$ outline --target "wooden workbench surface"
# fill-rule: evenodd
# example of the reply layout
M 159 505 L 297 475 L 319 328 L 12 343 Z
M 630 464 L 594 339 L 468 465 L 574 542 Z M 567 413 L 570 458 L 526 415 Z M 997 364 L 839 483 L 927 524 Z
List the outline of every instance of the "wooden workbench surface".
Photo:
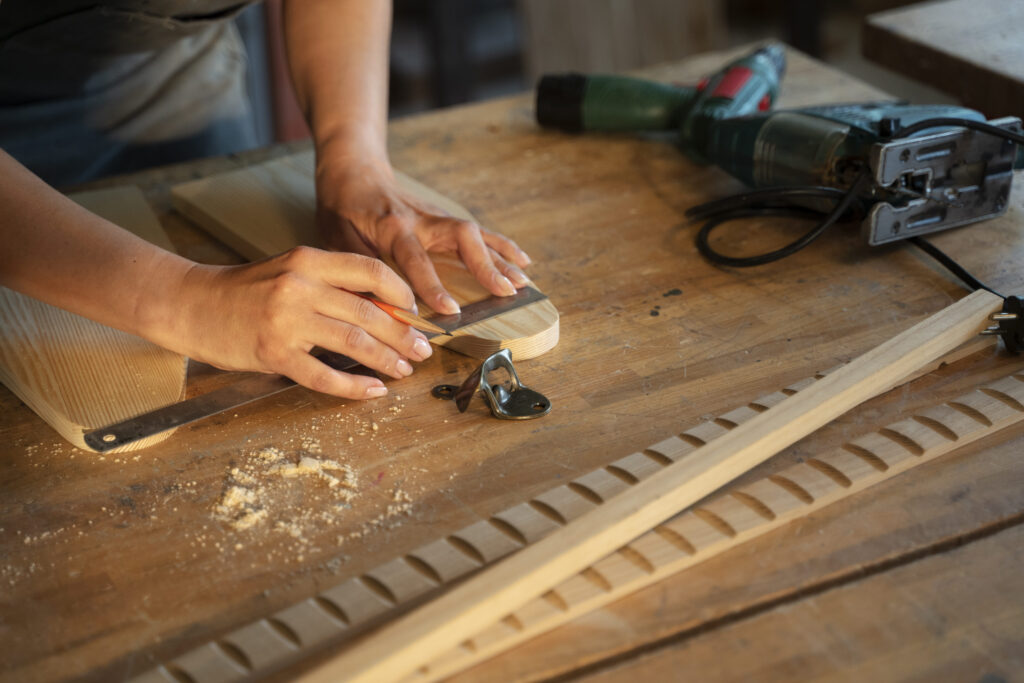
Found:
M 396 166 L 465 204 L 484 224 L 514 237 L 535 259 L 531 274 L 561 310 L 561 342 L 551 353 L 519 365 L 520 377 L 554 402 L 551 415 L 525 424 L 494 420 L 479 400 L 463 415 L 428 394 L 434 384 L 460 383 L 474 362 L 441 350 L 377 402 L 353 403 L 297 389 L 180 430 L 173 438 L 137 454 L 104 457 L 72 449 L 7 390 L 0 388 L 0 657 L 0 679 L 10 681 L 62 679 L 119 680 L 583 473 L 861 353 L 965 294 L 958 283 L 906 246 L 867 249 L 853 227 L 841 227 L 787 260 L 750 270 L 719 270 L 699 258 L 682 213 L 690 205 L 740 189 L 720 172 L 693 166 L 666 140 L 603 135 L 572 137 L 536 128 L 530 99 L 523 96 L 399 120 L 391 126 L 391 151 Z M 579 674 L 611 681 L 652 674 L 658 681 L 684 670 L 702 679 L 929 678 L 938 672 L 958 678 L 1009 677 L 1024 666 L 1020 523 L 1024 521 L 1024 430 L 1016 428 L 918 468 L 603 609 L 462 675 L 461 680 L 508 680 Z M 279 490 L 268 523 L 242 532 L 217 519 L 215 508 L 235 467 L 245 467 L 265 447 L 294 455 L 306 450 L 351 466 L 358 479 L 346 507 L 339 507 L 321 481 Z M 758 477 L 1024 365 L 1022 360 L 992 350 L 954 364 L 861 407 L 746 475 Z M 1018 190 L 1006 217 L 938 236 L 934 241 L 999 290 L 1024 293 L 1024 203 Z M 169 210 L 168 185 L 295 149 L 291 147 L 151 171 L 122 179 L 142 186 L 180 252 L 197 259 L 225 264 L 237 259 Z M 782 106 L 875 99 L 880 92 L 791 52 Z M 731 246 L 751 252 L 800 230 L 745 225 L 721 229 Z M 713 54 L 651 71 L 659 78 L 689 82 L 719 67 L 730 54 Z M 206 367 L 191 372 L 189 392 L 198 393 L 226 380 Z
M 1024 41 L 1020 38 L 1024 29 L 1024 4 L 1010 0 L 935 0 L 873 14 L 866 19 L 862 34 L 862 49 L 865 56 L 891 70 L 927 84 L 949 94 L 967 106 L 983 112 L 990 118 L 1024 115 Z

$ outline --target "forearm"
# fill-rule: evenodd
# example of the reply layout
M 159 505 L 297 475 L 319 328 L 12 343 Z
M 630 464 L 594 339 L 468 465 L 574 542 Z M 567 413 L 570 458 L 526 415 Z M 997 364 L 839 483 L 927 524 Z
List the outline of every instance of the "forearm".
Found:
M 318 151 L 331 150 L 334 155 L 347 156 L 361 163 L 387 164 L 386 140 L 389 42 L 391 18 L 391 3 L 381 0 L 284 0 L 284 28 L 290 68 L 297 95 L 314 135 Z
M 173 317 L 164 304 L 193 264 L 137 237 L 79 206 L 47 185 L 0 149 L 0 204 L 4 209 L 0 231 L 0 284 L 46 302 L 100 322 L 163 343 L 175 336 L 169 328 Z

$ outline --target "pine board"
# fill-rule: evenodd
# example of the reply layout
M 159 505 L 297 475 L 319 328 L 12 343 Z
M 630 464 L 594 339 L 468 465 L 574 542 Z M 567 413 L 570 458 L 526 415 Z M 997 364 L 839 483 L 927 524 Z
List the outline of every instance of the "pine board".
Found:
M 246 258 L 256 260 L 281 253 L 298 245 L 319 245 L 320 241 L 316 227 L 316 202 L 314 180 L 314 155 L 312 151 L 277 159 L 236 171 L 179 184 L 172 188 L 173 205 L 180 212 Z M 460 328 L 452 337 L 434 337 L 434 343 L 476 358 L 484 358 L 501 349 L 510 349 L 515 359 L 533 358 L 553 348 L 558 340 L 558 311 L 546 298 L 479 323 Z M 461 307 L 491 297 L 458 259 L 448 255 L 430 254 L 440 279 Z M 404 174 L 396 173 L 399 184 L 406 191 L 456 217 L 471 221 L 476 220 L 464 207 Z M 434 313 L 425 303 L 419 302 L 420 314 L 429 319 Z
M 184 397 L 187 359 L 128 333 L 116 330 L 5 288 L 0 288 L 0 380 L 60 435 L 80 449 L 90 450 L 82 438 L 85 432 L 180 400 Z M 72 199 L 81 205 L 165 249 L 174 249 L 139 190 L 131 186 L 72 195 Z M 171 431 L 124 446 L 121 451 L 140 449 L 166 439 Z

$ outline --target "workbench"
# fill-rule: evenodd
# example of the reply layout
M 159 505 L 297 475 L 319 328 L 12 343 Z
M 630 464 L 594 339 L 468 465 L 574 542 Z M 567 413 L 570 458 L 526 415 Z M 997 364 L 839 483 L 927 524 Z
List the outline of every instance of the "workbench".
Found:
M 484 225 L 513 237 L 535 260 L 529 272 L 561 312 L 561 341 L 553 351 L 517 365 L 521 379 L 552 399 L 551 415 L 523 423 L 494 420 L 478 398 L 464 415 L 429 394 L 435 384 L 460 384 L 477 362 L 441 349 L 377 402 L 350 402 L 298 388 L 180 429 L 172 438 L 138 453 L 102 456 L 72 449 L 5 388 L 0 388 L 0 643 L 0 680 L 121 680 L 577 476 L 858 355 L 965 295 L 963 286 L 907 245 L 867 248 L 854 226 L 841 226 L 790 258 L 758 268 L 734 270 L 712 267 L 698 255 L 683 210 L 707 199 L 735 193 L 741 186 L 717 170 L 696 167 L 663 136 L 565 135 L 535 126 L 530 95 L 523 95 L 396 120 L 389 129 L 394 166 L 466 205 Z M 1024 668 L 1024 431 L 1020 424 L 810 515 L 545 635 L 456 678 L 469 681 L 579 677 L 613 681 L 674 679 L 682 673 L 704 680 L 1010 680 Z M 307 449 L 352 466 L 359 480 L 347 509 L 296 537 L 271 527 L 257 534 L 231 529 L 212 515 L 231 469 L 268 446 L 292 453 Z M 1023 366 L 1024 360 L 992 347 L 881 395 L 744 475 L 751 481 Z M 934 242 L 1003 293 L 1024 293 L 1024 195 L 1018 187 L 1005 217 L 935 236 Z M 237 263 L 239 258 L 170 210 L 170 185 L 302 149 L 293 145 L 143 172 L 91 185 L 136 184 L 143 190 L 180 253 L 207 263 Z M 885 94 L 791 50 L 780 106 L 881 99 Z M 749 254 L 777 244 L 806 227 L 767 222 L 722 227 L 721 247 Z M 646 76 L 693 83 L 742 50 L 700 56 L 647 71 Z M 192 396 L 231 381 L 234 377 L 193 363 L 187 391 Z M 317 513 L 322 491 L 311 484 L 282 505 L 281 514 Z
M 862 34 L 862 49 L 864 56 L 891 70 L 945 92 L 966 106 L 979 110 L 991 118 L 1021 115 L 1024 110 L 1024 42 L 1020 39 L 1024 26 L 1024 4 L 1006 0 L 937 0 L 872 14 L 865 21 Z

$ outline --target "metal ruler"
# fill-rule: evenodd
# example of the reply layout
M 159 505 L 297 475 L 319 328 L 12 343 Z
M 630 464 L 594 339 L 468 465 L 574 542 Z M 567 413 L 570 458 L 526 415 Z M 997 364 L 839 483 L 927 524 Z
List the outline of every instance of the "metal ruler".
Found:
M 281 392 L 295 385 L 295 381 L 279 375 L 262 375 L 244 379 L 232 385 L 101 428 L 84 433 L 85 444 L 99 452 L 106 452 L 134 442 L 220 413 Z M 429 320 L 450 332 L 547 298 L 544 294 L 532 287 L 525 287 L 510 297 L 493 297 L 465 306 L 459 314 L 438 316 Z M 320 360 L 336 370 L 350 370 L 359 366 L 356 361 L 340 354 L 318 349 L 313 354 Z M 427 333 L 428 338 L 438 336 Z

